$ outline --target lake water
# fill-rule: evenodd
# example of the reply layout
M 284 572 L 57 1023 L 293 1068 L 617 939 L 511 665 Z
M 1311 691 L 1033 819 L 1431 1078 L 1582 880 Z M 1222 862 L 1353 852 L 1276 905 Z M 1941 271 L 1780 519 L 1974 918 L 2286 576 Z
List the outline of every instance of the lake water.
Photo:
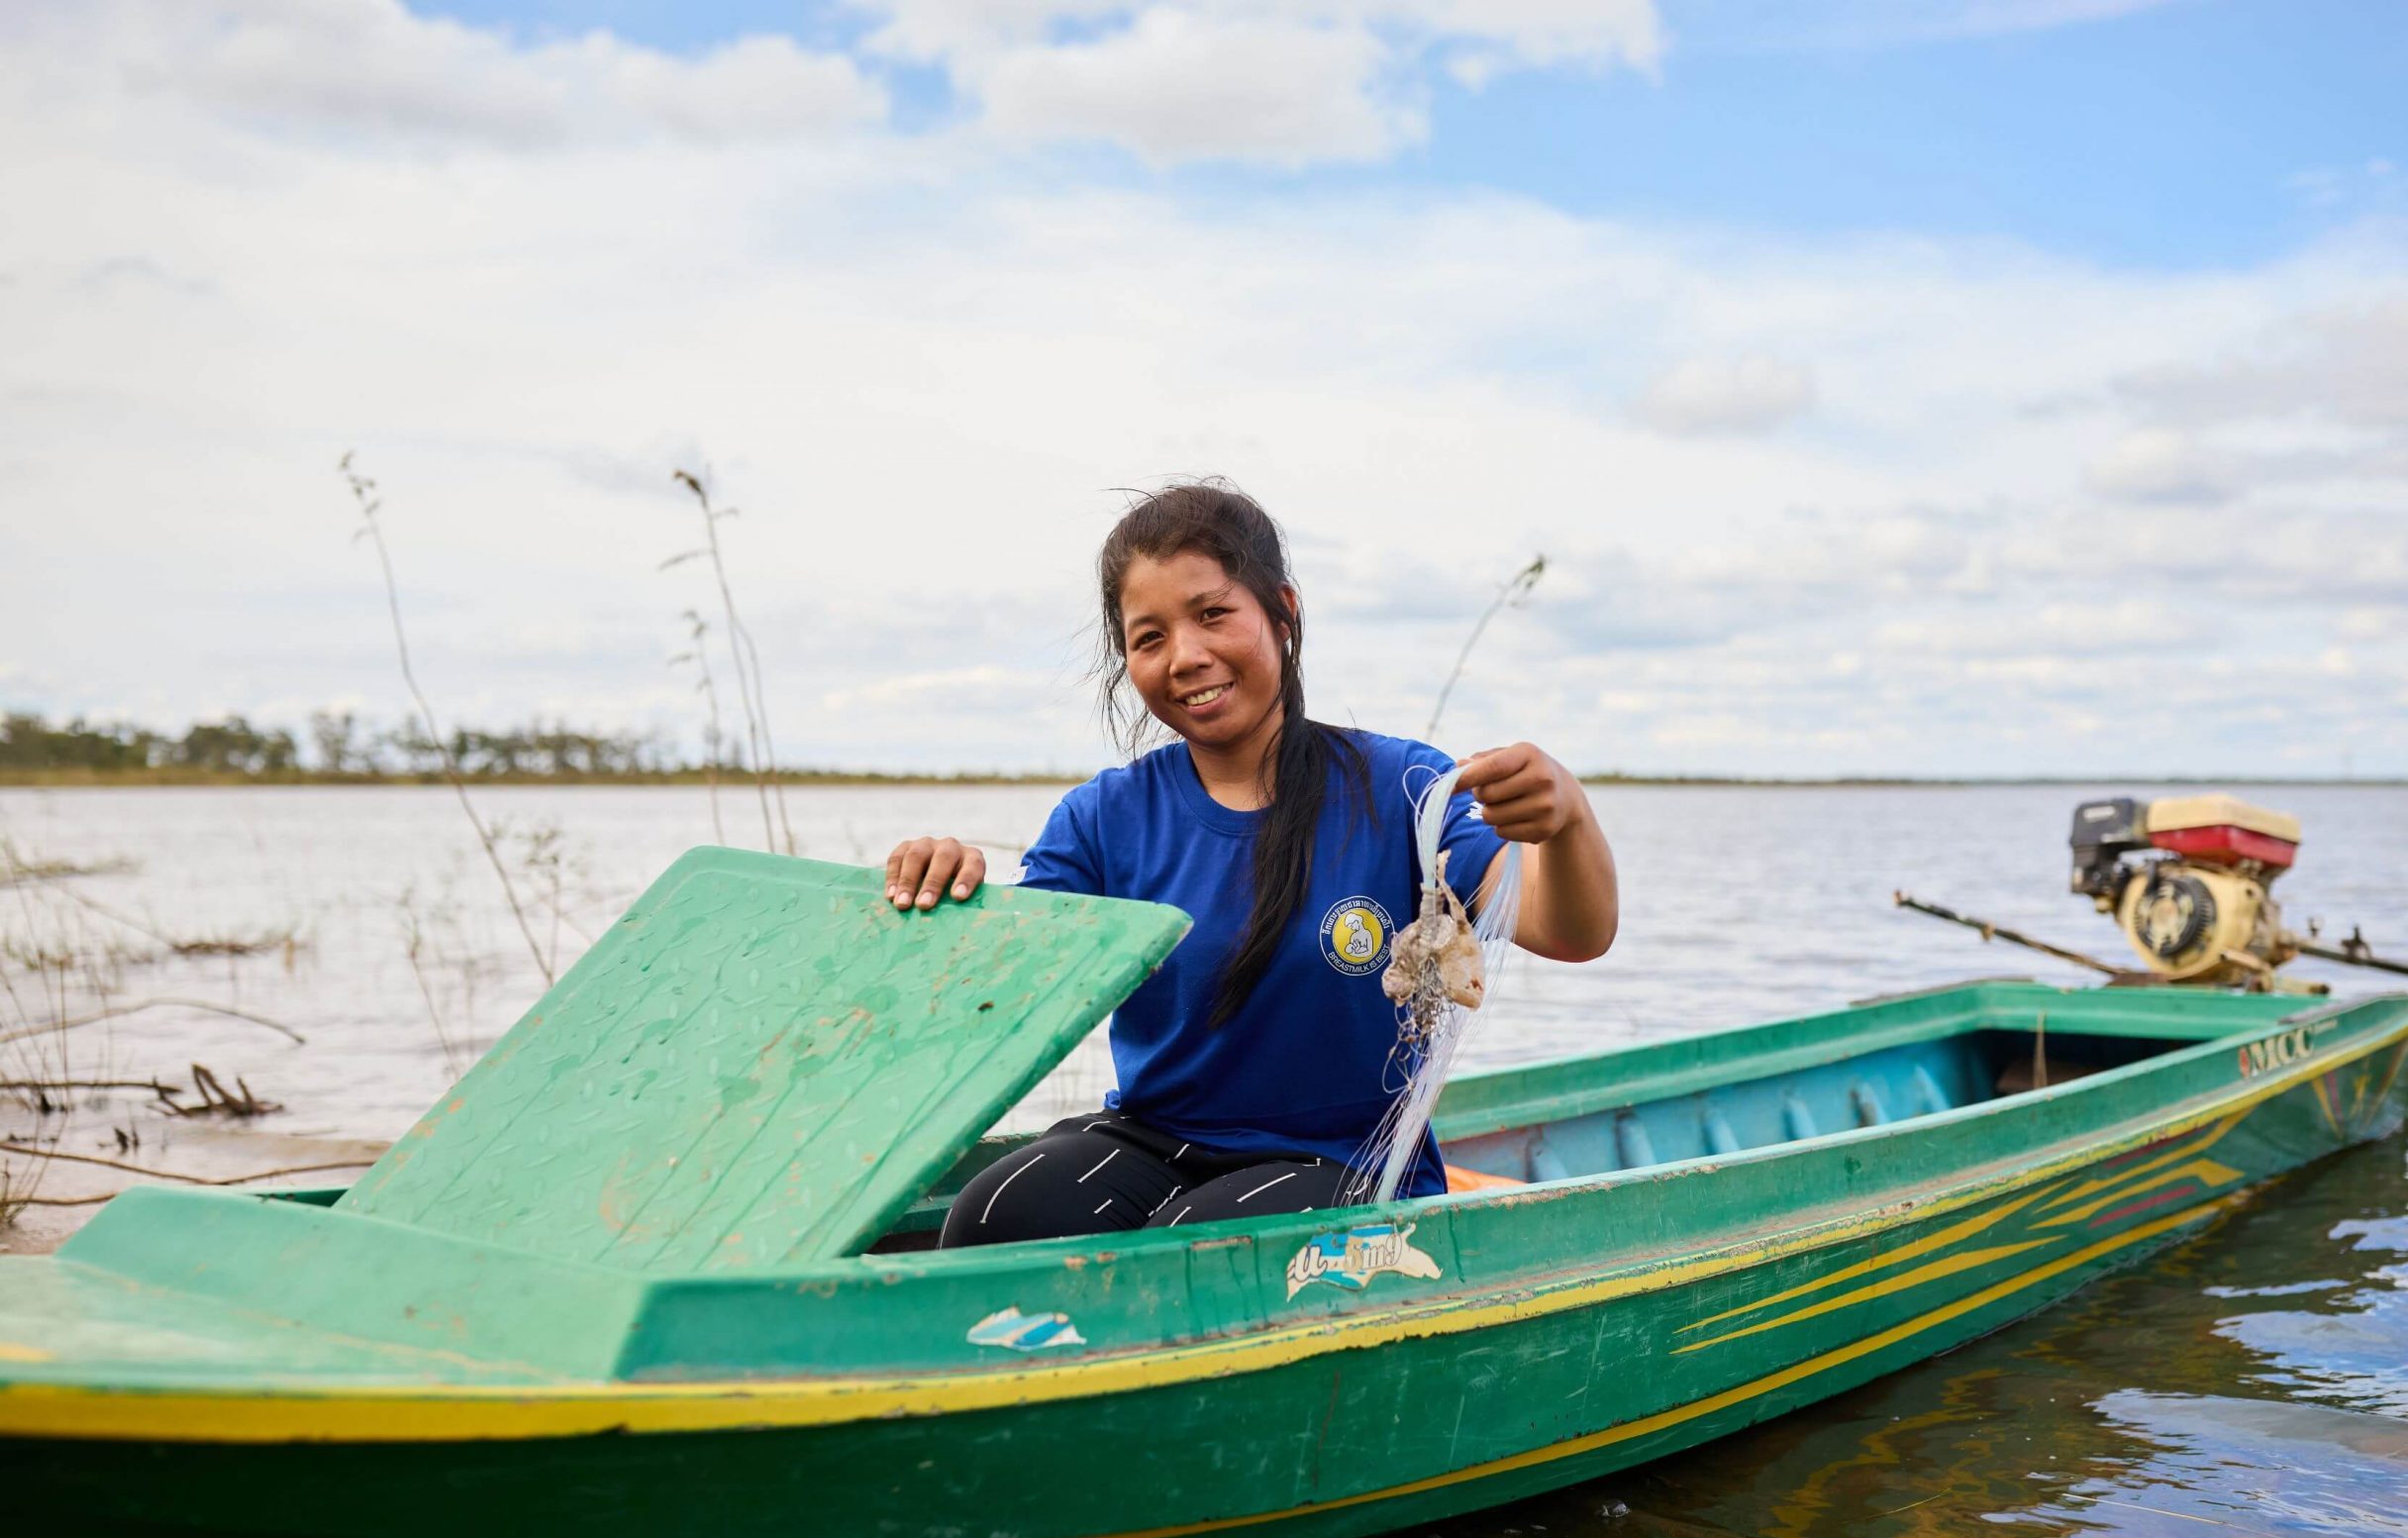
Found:
M 2185 1247 L 1965 1350 L 1695 1453 L 1447 1528 L 1452 1538 L 1506 1534 L 2208 1533 L 2408 1533 L 2408 1182 L 2397 1139 L 2302 1172 Z M 542 991 L 542 977 L 450 792 L 409 787 L 269 790 L 0 790 L 0 832 L 24 858 L 101 868 L 98 874 L 0 888 L 0 939 L 11 949 L 0 1035 L 42 1020 L 173 998 L 219 1004 L 290 1026 L 306 1043 L 191 1006 L 147 1007 L 44 1041 L 0 1046 L 0 1077 L 185 1076 L 196 1061 L 285 1107 L 263 1125 L 287 1136 L 391 1139 Z M 1622 871 L 1625 922 L 1612 955 L 1582 968 L 1523 959 L 1464 1051 L 1478 1067 L 1785 1015 L 1980 974 L 2085 981 L 2075 968 L 1894 908 L 1898 888 L 2116 961 L 2122 940 L 2065 887 L 2068 815 L 2077 800 L 2151 786 L 1606 789 L 1594 795 Z M 717 839 L 706 792 L 684 788 L 505 788 L 477 793 L 529 897 L 537 944 L 562 967 L 678 852 Z M 2298 814 L 2306 828 L 2300 864 L 2277 887 L 2290 923 L 2361 924 L 2378 949 L 2408 954 L 2408 790 L 2326 785 L 2253 788 L 2248 797 Z M 870 864 L 899 838 L 932 831 L 977 840 L 1006 873 L 1058 793 L 1043 786 L 789 790 L 788 810 L 801 854 Z M 1013 1115 L 1029 1126 L 1095 1102 L 1111 1079 L 1100 1040 L 1084 1047 Z M 115 1102 L 78 1106 L 59 1147 L 104 1147 L 132 1113 Z M 274 939 L 289 932 L 294 944 L 195 961 L 159 955 L 168 941 Z M 718 810 L 729 842 L 760 842 L 758 806 L 723 791 Z M 0 1133 L 59 1132 L 58 1120 L 0 1099 Z M 2379 974 L 2301 963 L 2344 993 L 2377 990 Z M 148 1148 L 173 1142 L 173 1126 L 150 1126 Z M 72 963 L 27 971 L 29 952 Z

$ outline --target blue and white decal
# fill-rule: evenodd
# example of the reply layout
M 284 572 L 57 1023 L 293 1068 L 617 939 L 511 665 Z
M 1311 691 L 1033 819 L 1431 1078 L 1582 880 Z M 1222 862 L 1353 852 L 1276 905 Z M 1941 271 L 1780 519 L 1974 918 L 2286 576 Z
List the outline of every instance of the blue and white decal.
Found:
M 984 1317 L 970 1328 L 966 1339 L 973 1345 L 1002 1347 L 1023 1352 L 1058 1346 L 1087 1344 L 1065 1313 L 1055 1312 L 1030 1315 L 1013 1306 Z
M 1384 1223 L 1314 1236 L 1293 1258 L 1287 1268 L 1288 1297 L 1292 1299 L 1303 1287 L 1317 1281 L 1355 1290 L 1363 1289 L 1377 1276 L 1390 1273 L 1419 1280 L 1436 1280 L 1442 1275 L 1436 1260 L 1409 1242 L 1416 1225 Z

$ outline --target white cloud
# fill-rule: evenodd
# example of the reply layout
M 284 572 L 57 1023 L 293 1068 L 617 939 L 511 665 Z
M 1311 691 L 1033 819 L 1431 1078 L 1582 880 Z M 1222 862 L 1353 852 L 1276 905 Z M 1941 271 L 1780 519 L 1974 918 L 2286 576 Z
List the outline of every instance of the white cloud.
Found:
M 1700 47 L 1856 50 L 1904 47 L 1955 39 L 2002 36 L 2101 23 L 2173 4 L 2178 0 L 1824 0 L 1810 7 L 1784 0 L 1726 0 L 1714 7 L 1701 7 L 1683 16 L 1680 31 L 1684 43 Z
M 2186 503 L 2220 501 L 2230 495 L 2232 474 L 2228 466 L 2189 434 L 2159 429 L 2146 429 L 2124 434 L 2086 468 L 2090 484 L 2109 496 L 2147 502 Z
M 1480 83 L 1510 69 L 1622 66 L 1653 73 L 1664 42 L 1652 0 L 1163 0 L 1136 4 L 1097 0 L 856 0 L 880 20 L 865 46 L 875 53 L 943 67 L 957 93 L 976 107 L 978 127 L 1017 142 L 1107 141 L 1157 165 L 1227 158 L 1286 165 L 1381 159 L 1427 136 L 1426 75 L 1433 62 Z
M 2336 633 L 2353 641 L 2381 641 L 2399 638 L 2408 628 L 2408 611 L 2367 606 L 2355 606 L 2343 611 L 2335 620 Z
M 433 127 L 397 107 L 346 118 L 228 105 L 221 92 L 127 81 L 160 47 L 116 10 L 58 11 L 13 33 L 0 82 L 0 705 L 119 709 L 171 725 L 210 699 L 256 711 L 289 700 L 398 701 L 378 583 L 331 466 L 349 446 L 381 480 L 421 674 L 450 720 L 502 724 L 541 709 L 699 737 L 680 611 L 717 612 L 700 571 L 653 569 L 697 533 L 666 472 L 709 452 L 740 518 L 722 527 L 790 758 L 847 766 L 1093 765 L 1106 755 L 1083 684 L 1092 551 L 1127 486 L 1178 471 L 1231 473 L 1290 524 L 1302 559 L 1318 713 L 1417 731 L 1466 630 L 1504 575 L 1543 550 L 1552 565 L 1528 607 L 1498 617 L 1447 710 L 1451 742 L 1537 735 L 1579 765 L 1767 772 L 2082 769 L 2101 761 L 2068 734 L 2099 720 L 2148 768 L 2271 764 L 2272 742 L 2360 720 L 2358 768 L 2408 767 L 2408 720 L 2365 707 L 2408 686 L 2408 461 L 2385 331 L 2408 294 L 2408 252 L 2382 227 L 2253 270 L 2185 276 L 2108 271 L 2006 246 L 1652 230 L 1490 195 L 1372 193 L 1301 203 L 1096 192 L 932 136 L 696 136 L 643 107 L 485 125 L 427 155 Z M 2147 434 L 2170 435 L 2226 469 L 2222 501 L 2148 501 L 2111 469 Z M 445 25 L 403 17 L 394 57 L 458 46 Z M 1658 386 L 1685 435 L 1633 415 Z M 1085 44 L 1127 37 L 1135 25 L 1099 9 Z M 491 43 L 506 74 L 552 48 Z M 1327 11 L 1312 26 L 1383 26 L 1370 11 Z M 2316 659 L 2340 645 L 2355 673 L 2328 677 Z
M 2393 161 L 2377 156 L 2352 165 L 2311 167 L 2294 174 L 2287 182 L 2306 207 L 2326 216 L 2395 214 L 2408 207 L 2408 180 Z
M 833 710 L 900 705 L 915 709 L 977 709 L 991 706 L 1003 699 L 1025 699 L 1050 686 L 1054 681 L 1040 674 L 1021 674 L 987 664 L 974 666 L 906 673 L 883 678 L 859 687 L 833 691 L 823 697 L 823 705 Z
M 2028 607 L 1945 609 L 1925 617 L 1875 622 L 1869 639 L 1894 654 L 2006 660 L 2026 668 L 2038 664 L 2066 668 L 2089 666 L 2091 658 L 2114 654 L 2157 654 L 2211 640 L 2213 618 L 2162 593 L 2088 601 L 2043 601 Z
M 983 103 L 985 126 L 1011 139 L 1092 139 L 1115 141 L 1155 164 L 1219 156 L 1300 164 L 1307 159 L 1373 160 L 1424 137 L 1427 123 L 1421 110 L 1383 77 L 1390 66 L 1387 46 L 1361 25 L 1304 23 L 1270 17 L 1226 19 L 1160 6 L 1142 13 L 1128 29 L 1091 43 L 1014 47 L 980 62 L 970 83 Z
M 1441 39 L 1466 40 L 1503 53 L 1515 64 L 1526 66 L 1575 65 L 1600 68 L 1618 64 L 1649 73 L 1656 69 L 1666 46 L 1665 32 L 1652 0 L 1361 0 L 1352 8 L 1377 24 L 1423 32 Z
M 879 120 L 885 113 L 884 91 L 844 55 L 806 52 L 784 37 L 749 37 L 688 59 L 623 42 L 606 32 L 524 48 L 491 31 L 413 14 L 396 0 L 101 0 L 68 18 L 36 14 L 24 23 L 37 46 L 105 37 L 111 55 L 106 62 L 132 95 L 185 103 L 213 116 L 347 138 L 361 144 L 421 143 L 533 148 L 662 137 L 714 143 L 822 134 Z
M 2380 297 L 2359 305 L 2312 307 L 2282 316 L 2210 359 L 2170 362 L 2129 374 L 2117 382 L 2123 394 L 2158 418 L 2187 424 L 2307 418 L 2383 431 L 2408 429 L 2408 298 L 2397 281 L 2373 285 Z
M 1976 36 L 2047 30 L 2115 19 L 2167 5 L 2174 0 L 1956 0 L 1950 5 L 1891 5 L 1895 14 L 1922 13 L 1926 25 L 1953 35 Z
M 1815 398 L 1814 378 L 1808 367 L 1767 358 L 1755 357 L 1732 359 L 1685 359 L 1656 374 L 1631 404 L 1633 415 L 1649 425 L 1673 434 L 1764 433 L 1807 413 Z
M 1652 0 L 852 0 L 857 9 L 879 18 L 870 46 L 885 52 L 925 60 L 971 56 L 1003 47 L 1041 44 L 1069 36 L 1107 34 L 1149 14 L 1174 10 L 1200 20 L 1226 22 L 1281 19 L 1304 25 L 1358 26 L 1393 35 L 1403 44 L 1473 43 L 1499 51 L 1521 64 L 1624 65 L 1653 70 L 1664 47 L 1663 29 Z

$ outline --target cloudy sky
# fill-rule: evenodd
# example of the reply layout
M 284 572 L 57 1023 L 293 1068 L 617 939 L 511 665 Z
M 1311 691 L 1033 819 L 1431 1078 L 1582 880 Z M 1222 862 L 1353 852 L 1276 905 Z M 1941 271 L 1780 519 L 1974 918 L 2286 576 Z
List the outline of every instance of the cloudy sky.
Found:
M 295 725 L 320 707 L 396 720 L 403 707 L 376 575 L 335 464 L 347 449 L 379 483 L 422 679 L 448 719 L 498 724 L 538 715 L 699 736 L 680 612 L 711 600 L 701 567 L 658 568 L 698 535 L 670 469 L 703 468 L 741 517 L 721 526 L 788 759 L 856 768 L 1090 768 L 1108 760 L 1085 687 L 1090 560 L 1125 487 L 1226 473 L 1286 521 L 1301 564 L 1316 714 L 1417 736 L 1462 636 L 1505 575 L 1544 552 L 1545 580 L 1483 640 L 1439 736 L 1459 749 L 1527 735 L 1579 768 L 1758 773 L 2408 772 L 2408 8 L 2365 3 L 2103 0 L 840 0 L 832 5 L 524 0 L 17 0 L 0 9 L 0 706 L 173 724 L 232 709 Z

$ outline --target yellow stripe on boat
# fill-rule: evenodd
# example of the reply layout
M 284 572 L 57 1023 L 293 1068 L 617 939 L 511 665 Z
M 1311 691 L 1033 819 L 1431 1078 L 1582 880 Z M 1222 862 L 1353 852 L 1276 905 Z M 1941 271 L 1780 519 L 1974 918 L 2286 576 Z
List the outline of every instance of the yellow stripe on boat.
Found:
M 2081 1182 L 2042 1207 L 2045 1212 L 2099 1192 L 2109 1192 L 2140 1177 L 2212 1148 L 2240 1122 L 2253 1100 L 2223 1120 L 2207 1137 L 2164 1153 L 2156 1158 L 2124 1170 Z
M 2148 1179 L 2118 1186 L 2080 1205 L 2038 1219 L 2036 1226 L 2056 1226 L 2087 1219 L 2104 1208 L 2145 1191 L 2195 1179 L 2204 1186 L 2212 1189 L 2242 1179 L 2242 1173 L 2212 1159 L 2200 1158 L 2158 1174 Z
M 1941 1258 L 1923 1266 L 1783 1314 L 1717 1336 L 1677 1348 L 1674 1354 L 1683 1354 L 1822 1315 L 1859 1303 L 1893 1295 L 1917 1285 L 1987 1265 L 2059 1242 L 2063 1236 L 2051 1236 L 2017 1243 L 1986 1247 Z
M 1989 1228 L 2004 1218 L 2052 1194 L 2057 1187 L 2045 1188 L 1914 1241 L 1885 1254 L 1866 1259 L 1766 1297 L 1729 1309 L 1681 1327 L 1684 1333 L 1814 1292 L 1947 1247 Z

